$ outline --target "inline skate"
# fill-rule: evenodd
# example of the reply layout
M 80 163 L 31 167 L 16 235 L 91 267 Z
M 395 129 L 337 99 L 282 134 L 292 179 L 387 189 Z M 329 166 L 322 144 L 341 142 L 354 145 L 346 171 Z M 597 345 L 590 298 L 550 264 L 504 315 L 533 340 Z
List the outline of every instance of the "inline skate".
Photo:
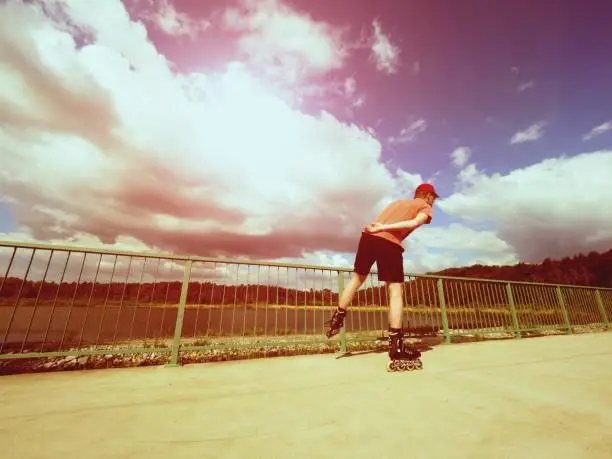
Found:
M 420 360 L 421 353 L 416 349 L 406 347 L 403 338 L 403 334 L 401 330 L 391 330 L 389 337 L 389 357 L 390 359 L 387 365 L 387 370 L 391 372 L 408 371 L 419 370 L 423 368 L 421 358 Z
M 340 329 L 343 327 L 346 314 L 346 309 L 338 308 L 333 312 L 331 319 L 325 323 L 330 324 L 330 328 L 326 333 L 326 337 L 330 338 L 339 333 Z

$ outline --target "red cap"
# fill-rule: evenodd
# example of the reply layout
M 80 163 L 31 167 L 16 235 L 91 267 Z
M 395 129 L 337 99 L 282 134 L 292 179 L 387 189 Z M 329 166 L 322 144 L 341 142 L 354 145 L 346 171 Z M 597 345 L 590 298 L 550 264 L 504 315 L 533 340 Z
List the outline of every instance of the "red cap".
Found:
M 421 184 L 416 188 L 415 193 L 421 192 L 430 193 L 434 194 L 436 198 L 439 197 L 433 185 L 426 183 L 422 184 Z

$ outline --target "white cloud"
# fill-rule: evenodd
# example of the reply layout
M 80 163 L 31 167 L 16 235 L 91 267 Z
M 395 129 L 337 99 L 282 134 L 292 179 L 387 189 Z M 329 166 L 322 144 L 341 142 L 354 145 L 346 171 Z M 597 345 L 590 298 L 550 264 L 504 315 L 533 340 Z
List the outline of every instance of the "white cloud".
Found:
M 469 172 L 463 171 L 465 177 L 461 182 L 459 191 L 447 198 L 438 201 L 438 205 L 445 213 L 472 222 L 487 223 L 493 227 L 501 239 L 513 247 L 520 259 L 526 261 L 541 261 L 544 257 L 558 258 L 582 252 L 608 250 L 612 245 L 612 212 L 607 211 L 606 203 L 612 193 L 612 151 L 598 151 L 574 156 L 548 159 L 524 168 L 515 170 L 505 175 L 497 174 L 487 175 L 472 165 L 468 166 Z
M 241 6 L 226 9 L 224 20 L 226 27 L 242 34 L 238 42 L 239 49 L 255 64 L 269 75 L 279 76 L 291 83 L 295 83 L 310 75 L 319 75 L 341 68 L 347 55 L 347 47 L 343 39 L 344 30 L 313 19 L 306 13 L 297 10 L 285 4 L 280 0 L 241 0 Z
M 255 258 L 301 257 L 303 253 L 354 251 L 352 239 L 380 202 L 394 193 L 394 175 L 380 162 L 381 144 L 367 130 L 342 123 L 326 112 L 316 117 L 297 111 L 273 93 L 241 63 L 230 63 L 223 72 L 183 74 L 175 71 L 149 40 L 142 25 L 131 20 L 120 1 L 101 1 L 94 16 L 87 4 L 76 0 L 64 2 L 62 15 L 51 21 L 36 4 L 12 1 L 0 5 L 0 54 L 6 65 L 0 71 L 2 169 L 0 175 L 2 200 L 9 203 L 16 220 L 25 233 L 38 240 L 70 241 L 78 235 L 112 245 L 121 239 L 168 251 L 214 256 L 245 256 Z M 78 48 L 71 33 L 91 32 L 92 42 Z M 276 21 L 263 12 L 253 22 Z M 331 60 L 313 61 L 323 71 Z
M 590 140 L 595 137 L 603 134 L 607 132 L 612 130 L 612 121 L 608 121 L 601 124 L 593 128 L 593 129 L 583 136 L 583 140 Z
M 203 19 L 194 19 L 185 13 L 177 10 L 170 0 L 150 0 L 151 8 L 143 8 L 138 10 L 138 16 L 143 19 L 152 22 L 155 26 L 166 34 L 175 37 L 188 36 L 194 39 L 200 33 L 207 30 L 211 25 L 210 21 Z
M 471 149 L 467 147 L 458 147 L 451 153 L 451 157 L 453 165 L 459 168 L 461 168 L 465 166 L 471 156 Z
M 517 92 L 521 93 L 529 89 L 533 89 L 535 86 L 535 81 L 532 80 L 530 81 L 519 84 L 517 88 Z
M 397 136 L 391 136 L 388 140 L 390 144 L 395 145 L 404 143 L 413 142 L 418 136 L 420 134 L 426 131 L 427 127 L 427 124 L 425 120 L 420 118 L 411 123 L 406 127 L 402 128 L 400 132 Z
M 510 144 L 517 144 L 536 141 L 543 136 L 543 129 L 547 124 L 544 122 L 539 122 L 529 126 L 526 130 L 516 132 L 510 139 Z
M 515 264 L 518 260 L 515 250 L 492 230 L 476 230 L 461 224 L 453 223 L 446 227 L 423 226 L 409 236 L 405 243 L 406 248 L 404 265 L 407 271 L 419 274 L 439 271 L 443 269 L 476 264 L 489 265 L 508 265 Z M 434 209 L 434 220 L 437 213 Z
M 371 45 L 371 59 L 375 62 L 377 70 L 381 71 L 387 74 L 393 74 L 397 72 L 400 64 L 400 48 L 396 45 L 392 43 L 388 35 L 383 32 L 381 23 L 377 20 L 372 22 L 373 34 Z

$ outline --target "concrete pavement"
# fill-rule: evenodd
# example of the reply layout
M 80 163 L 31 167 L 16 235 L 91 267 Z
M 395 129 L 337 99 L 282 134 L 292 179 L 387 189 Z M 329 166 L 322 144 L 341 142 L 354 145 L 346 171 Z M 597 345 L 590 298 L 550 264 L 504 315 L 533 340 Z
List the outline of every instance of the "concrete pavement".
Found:
M 410 373 L 386 373 L 384 354 L 367 354 L 338 359 L 331 355 L 308 356 L 190 365 L 179 368 L 152 367 L 6 376 L 0 378 L 0 455 L 8 459 L 60 458 L 65 459 L 189 458 L 342 459 L 346 458 L 509 459 L 605 459 L 612 457 L 612 332 L 439 346 L 423 354 L 424 370 Z

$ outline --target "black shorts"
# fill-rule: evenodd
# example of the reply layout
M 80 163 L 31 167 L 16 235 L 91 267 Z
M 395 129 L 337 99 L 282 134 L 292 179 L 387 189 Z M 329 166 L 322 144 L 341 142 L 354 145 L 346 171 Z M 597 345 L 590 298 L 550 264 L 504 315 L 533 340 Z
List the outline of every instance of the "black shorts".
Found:
M 382 238 L 365 233 L 362 233 L 357 250 L 354 266 L 354 270 L 357 274 L 364 275 L 368 275 L 375 261 L 377 263 L 378 271 L 378 278 L 380 282 L 400 283 L 404 283 L 403 255 L 404 249 L 400 246 Z

